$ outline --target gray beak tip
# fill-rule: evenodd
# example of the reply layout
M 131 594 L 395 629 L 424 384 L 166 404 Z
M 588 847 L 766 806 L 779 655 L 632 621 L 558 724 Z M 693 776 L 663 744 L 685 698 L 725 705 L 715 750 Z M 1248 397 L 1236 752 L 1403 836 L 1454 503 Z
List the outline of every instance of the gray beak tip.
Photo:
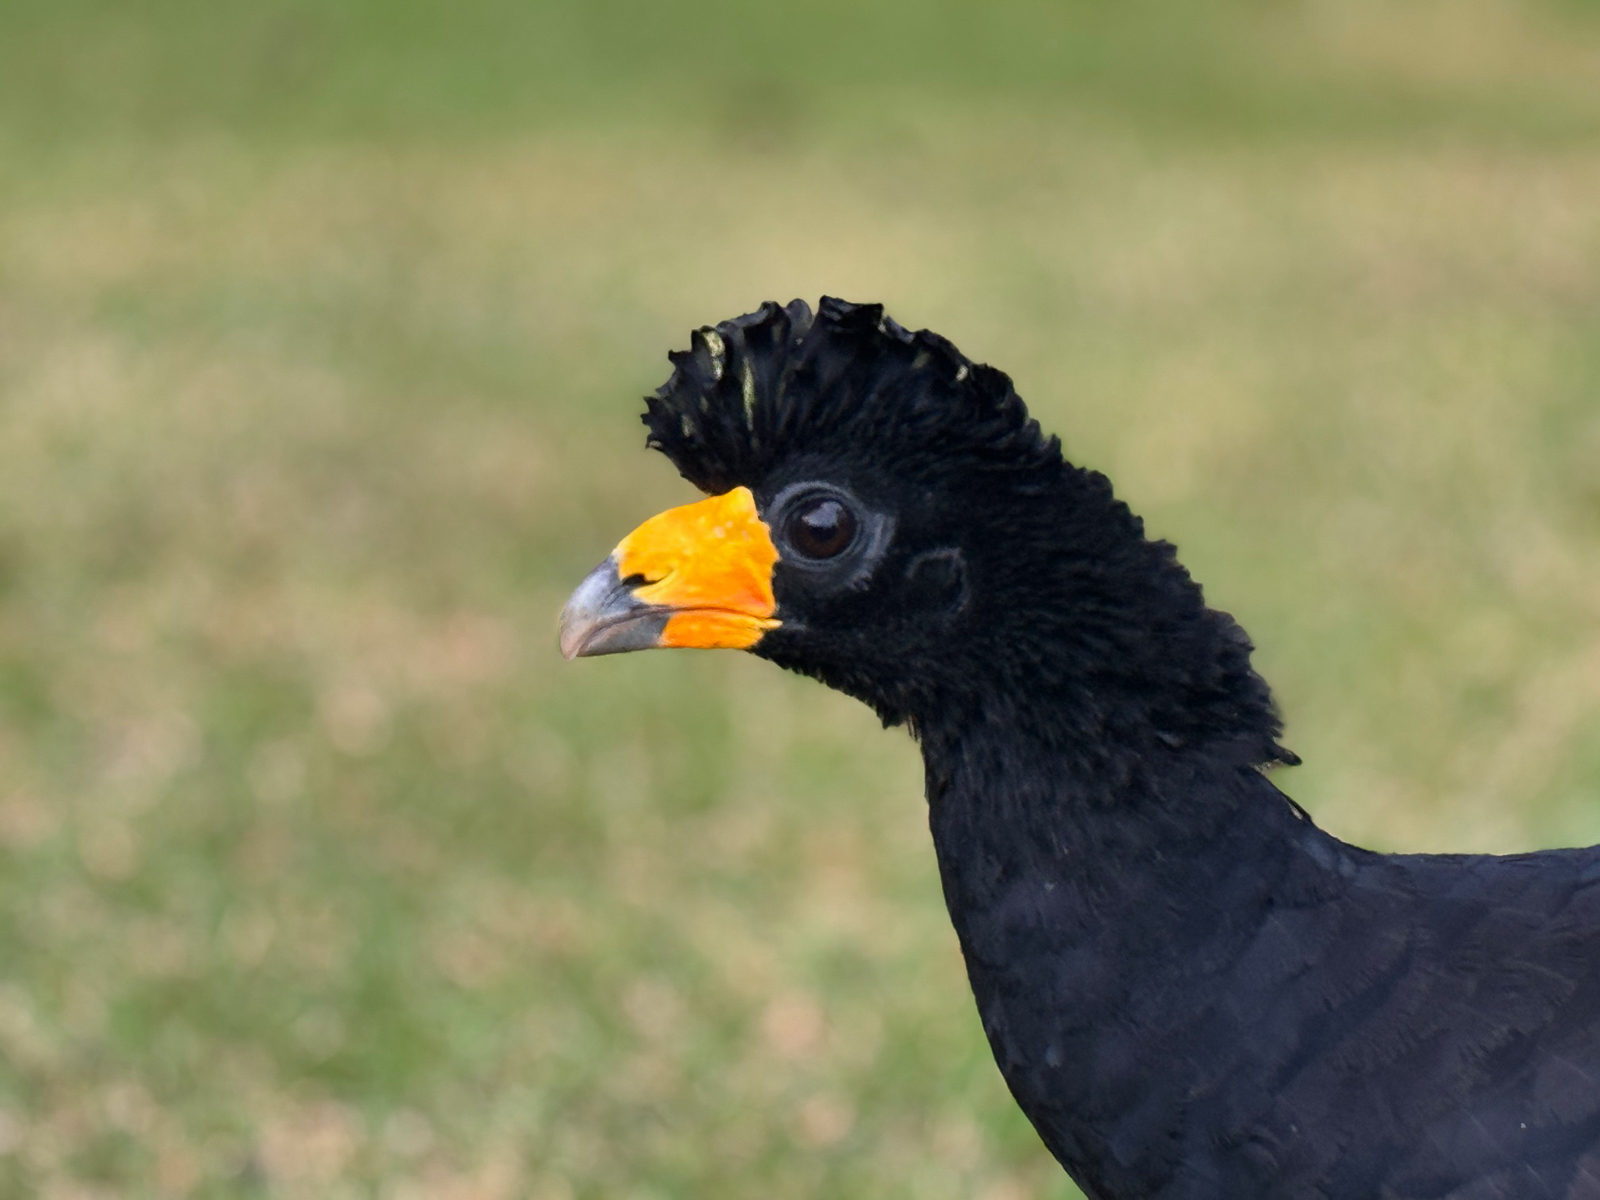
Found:
M 566 660 L 650 648 L 656 647 L 670 613 L 638 601 L 631 588 L 621 582 L 615 560 L 609 557 L 579 584 L 563 609 L 559 621 L 559 647 Z
M 559 646 L 563 659 L 570 661 L 581 655 L 583 635 L 584 631 L 573 624 L 568 615 L 569 610 L 564 608 L 561 616 L 559 632 Z

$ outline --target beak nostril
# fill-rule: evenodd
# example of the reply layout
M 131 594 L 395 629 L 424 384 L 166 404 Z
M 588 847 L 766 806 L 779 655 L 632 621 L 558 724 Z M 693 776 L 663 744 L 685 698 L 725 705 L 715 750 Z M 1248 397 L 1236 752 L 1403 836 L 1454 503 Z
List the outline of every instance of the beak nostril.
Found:
M 630 589 L 637 589 L 660 580 L 652 580 L 642 573 L 636 572 L 620 580 L 620 586 Z

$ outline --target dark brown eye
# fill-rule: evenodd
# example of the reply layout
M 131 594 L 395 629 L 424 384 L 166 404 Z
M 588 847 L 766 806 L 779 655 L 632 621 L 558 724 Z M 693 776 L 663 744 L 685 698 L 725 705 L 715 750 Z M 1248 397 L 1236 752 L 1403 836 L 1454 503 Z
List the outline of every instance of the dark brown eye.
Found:
M 827 497 L 819 497 L 802 503 L 786 522 L 787 541 L 801 554 L 811 559 L 832 559 L 850 546 L 856 536 L 857 522 L 851 510 L 838 500 Z

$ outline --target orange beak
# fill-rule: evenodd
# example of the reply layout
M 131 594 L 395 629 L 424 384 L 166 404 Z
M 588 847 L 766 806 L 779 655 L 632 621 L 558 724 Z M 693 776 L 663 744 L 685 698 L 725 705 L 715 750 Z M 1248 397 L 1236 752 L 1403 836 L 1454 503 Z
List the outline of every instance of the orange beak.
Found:
M 639 526 L 576 588 L 560 617 L 560 646 L 566 658 L 652 648 L 750 648 L 770 629 L 777 627 L 771 576 L 778 554 L 749 489 L 740 486 L 720 496 L 663 512 Z

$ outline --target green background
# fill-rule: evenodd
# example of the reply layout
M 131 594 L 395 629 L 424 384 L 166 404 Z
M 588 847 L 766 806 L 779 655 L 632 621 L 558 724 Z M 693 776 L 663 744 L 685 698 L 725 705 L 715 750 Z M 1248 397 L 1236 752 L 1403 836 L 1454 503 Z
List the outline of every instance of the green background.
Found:
M 1462 0 L 1201 3 L 595 3 L 0 0 L 0 1195 L 25 1197 L 868 1198 L 1059 1200 L 1075 1195 L 1012 1106 L 983 1046 L 933 872 L 914 746 L 844 699 L 740 654 L 654 654 L 563 664 L 553 620 L 568 590 L 635 522 L 691 492 L 643 443 L 637 412 L 692 327 L 792 296 L 875 300 L 1005 370 L 1075 459 L 1100 467 L 1256 639 L 1305 765 L 1278 778 L 1329 829 L 1382 849 L 1507 849 L 1600 841 L 1600 8 Z

